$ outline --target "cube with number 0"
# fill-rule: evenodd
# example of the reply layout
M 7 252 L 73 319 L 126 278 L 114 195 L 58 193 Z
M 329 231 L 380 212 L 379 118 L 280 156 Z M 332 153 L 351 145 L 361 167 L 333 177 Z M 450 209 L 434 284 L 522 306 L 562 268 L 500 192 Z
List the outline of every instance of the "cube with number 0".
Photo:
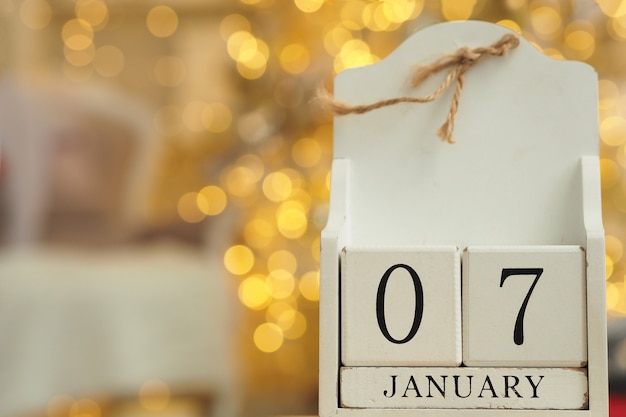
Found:
M 585 365 L 587 360 L 585 253 L 582 248 L 575 246 L 539 246 L 535 247 L 471 247 L 465 250 L 463 257 L 463 335 L 464 364 L 471 366 L 529 366 L 580 367 Z
M 444 247 L 423 247 L 392 249 L 374 249 L 344 248 L 341 261 L 341 363 L 346 366 L 455 366 L 461 364 L 461 326 L 460 255 L 457 246 Z

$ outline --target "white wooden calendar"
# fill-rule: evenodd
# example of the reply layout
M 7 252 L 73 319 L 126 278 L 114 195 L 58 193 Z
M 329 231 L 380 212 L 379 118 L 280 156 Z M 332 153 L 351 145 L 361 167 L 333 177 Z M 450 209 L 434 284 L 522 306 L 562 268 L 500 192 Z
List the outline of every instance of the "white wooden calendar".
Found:
M 518 46 L 503 56 L 488 58 L 466 71 L 454 123 L 454 145 L 438 139 L 436 132 L 449 113 L 455 86 L 430 103 L 403 103 L 336 118 L 329 221 L 322 234 L 320 321 L 320 416 L 388 417 L 503 416 L 608 416 L 604 244 L 601 216 L 597 124 L 597 79 L 594 70 L 586 64 L 548 59 L 522 38 Z M 355 106 L 395 97 L 428 95 L 446 78 L 446 71 L 434 75 L 415 90 L 406 83 L 416 65 L 424 65 L 463 47 L 473 48 L 490 45 L 510 31 L 494 24 L 468 21 L 439 24 L 414 34 L 387 58 L 376 64 L 342 72 L 335 80 L 335 98 Z

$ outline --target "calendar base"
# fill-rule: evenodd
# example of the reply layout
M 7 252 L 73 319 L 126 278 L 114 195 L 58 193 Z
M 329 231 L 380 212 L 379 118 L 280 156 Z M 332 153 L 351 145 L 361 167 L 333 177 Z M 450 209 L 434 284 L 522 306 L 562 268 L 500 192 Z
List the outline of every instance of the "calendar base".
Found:
M 517 409 L 554 410 L 558 409 L 581 410 L 588 409 L 588 385 L 586 368 L 496 368 L 444 367 L 436 368 L 382 367 L 342 367 L 340 373 L 341 386 L 340 391 L 341 404 L 342 408 L 439 409 L 491 409 L 496 408 Z

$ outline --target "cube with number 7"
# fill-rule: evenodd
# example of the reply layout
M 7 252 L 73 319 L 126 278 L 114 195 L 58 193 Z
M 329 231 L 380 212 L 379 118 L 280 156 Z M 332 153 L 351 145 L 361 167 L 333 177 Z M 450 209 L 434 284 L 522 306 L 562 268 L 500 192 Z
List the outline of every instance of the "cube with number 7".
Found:
M 463 352 L 464 363 L 469 366 L 524 366 L 577 367 L 585 366 L 587 357 L 585 252 L 578 246 L 531 246 L 527 247 L 469 247 L 463 253 Z
M 461 363 L 460 253 L 456 246 L 436 246 L 432 247 L 389 248 L 344 248 L 341 261 L 341 363 L 346 366 L 455 366 Z

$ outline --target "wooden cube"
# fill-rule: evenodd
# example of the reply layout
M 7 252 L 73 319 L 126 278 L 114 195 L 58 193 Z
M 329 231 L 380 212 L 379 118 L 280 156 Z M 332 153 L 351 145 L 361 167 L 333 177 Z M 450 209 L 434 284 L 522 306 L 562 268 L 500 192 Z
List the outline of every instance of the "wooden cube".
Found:
M 469 366 L 523 366 L 580 367 L 587 365 L 586 291 L 585 256 L 583 249 L 577 246 L 537 246 L 533 247 L 471 247 L 465 250 L 463 258 L 463 362 Z
M 341 362 L 348 366 L 386 366 L 459 365 L 461 361 L 461 338 L 460 257 L 458 247 L 422 247 L 389 249 L 343 248 L 341 265 Z

